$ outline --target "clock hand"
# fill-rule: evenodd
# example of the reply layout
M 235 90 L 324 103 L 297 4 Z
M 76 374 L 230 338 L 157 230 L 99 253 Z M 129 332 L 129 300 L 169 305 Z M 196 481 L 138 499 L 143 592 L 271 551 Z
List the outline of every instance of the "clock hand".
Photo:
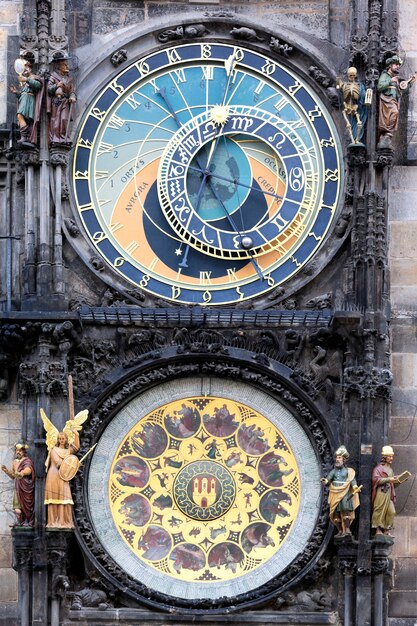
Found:
M 248 185 L 239 181 L 239 180 L 227 178 L 214 173 L 210 172 L 210 178 L 216 178 L 220 180 L 244 187 L 260 193 L 272 196 L 277 200 L 282 199 L 285 197 L 271 192 L 263 191 L 262 189 L 258 189 L 252 185 Z M 205 173 L 200 168 L 196 168 L 189 165 L 189 170 L 195 171 L 201 173 Z
M 203 172 L 203 179 L 199 191 L 197 199 L 197 207 L 195 210 L 197 211 L 201 201 L 202 193 L 205 183 L 208 178 L 208 184 L 213 194 L 225 212 L 227 218 L 233 229 L 238 233 L 242 247 L 243 236 L 237 228 L 226 207 L 218 195 L 209 179 L 210 172 L 208 170 L 209 162 L 204 170 L 202 170 L 198 157 L 196 158 L 199 169 Z M 166 89 L 164 86 L 162 89 L 158 89 L 157 92 L 165 102 L 168 110 L 180 128 L 182 125 L 176 113 L 166 96 Z M 252 252 L 248 248 L 248 253 L 250 256 L 250 260 L 255 269 L 256 272 L 261 279 L 264 279 L 262 272 L 254 257 Z M 229 69 L 228 80 L 224 94 L 224 99 L 225 99 L 230 80 L 236 61 L 230 71 Z M 210 150 L 211 157 L 221 135 L 217 135 L 216 139 L 214 140 Z M 189 246 L 187 243 L 187 248 L 181 266 L 183 267 L 187 267 L 186 262 L 188 256 Z M 233 55 L 226 61 L 230 62 L 230 66 L 232 66 Z M 228 72 L 227 67 L 225 72 Z
M 201 163 L 197 156 L 196 158 L 199 170 L 203 174 L 203 178 L 201 182 L 197 197 L 195 209 L 197 213 L 201 201 L 202 195 L 206 180 L 209 174 L 207 165 L 203 171 Z M 182 125 L 176 113 L 168 99 L 166 93 L 166 88 L 162 87 L 161 89 L 158 89 L 156 93 L 162 98 L 169 112 L 177 124 L 180 129 Z
M 169 112 L 173 118 L 176 122 L 179 128 L 183 125 L 182 124 L 179 119 L 176 113 L 171 104 L 167 98 L 166 93 L 166 89 L 167 88 L 163 87 L 160 89 L 156 89 L 156 94 L 160 95 L 164 102 Z
M 197 202 L 196 211 L 198 211 L 203 189 L 207 181 L 207 178 L 210 173 L 209 169 L 211 161 L 220 139 L 223 126 L 221 123 L 219 129 L 215 137 L 212 141 L 205 168 L 203 171 L 203 179 L 202 179 L 197 197 Z M 231 79 L 236 63 L 234 53 L 226 59 L 225 64 L 227 79 L 220 107 L 224 107 Z M 198 165 L 201 166 L 197 158 Z
M 168 99 L 166 95 L 166 88 L 163 87 L 155 92 L 161 97 L 165 104 L 167 109 L 177 124 L 180 129 L 182 125 L 176 113 Z M 200 186 L 197 198 L 197 212 L 200 204 L 205 182 L 207 175 L 201 167 L 201 164 L 197 157 L 198 169 L 203 175 L 203 180 Z M 188 268 L 187 260 L 190 246 L 187 244 L 185 249 L 184 256 L 178 267 Z
M 235 232 L 238 234 L 242 248 L 246 249 L 250 257 L 250 261 L 259 277 L 263 280 L 264 276 L 261 269 L 256 261 L 252 252 L 250 249 L 250 244 L 247 248 L 243 243 L 244 237 L 236 225 L 226 206 L 218 195 L 209 177 L 208 182 L 208 186 L 212 192 L 214 196 L 224 210 L 227 219 Z
M 232 54 L 226 59 L 225 63 L 225 67 L 227 78 L 226 84 L 223 95 L 222 100 L 220 105 L 217 105 L 220 109 L 224 107 L 226 110 L 225 103 L 231 80 L 237 61 L 235 58 L 235 54 Z M 213 140 L 211 145 L 210 150 L 205 169 L 208 170 L 211 163 L 212 158 L 216 148 L 222 135 L 223 125 L 224 127 L 224 122 L 222 123 L 216 122 L 219 123 L 219 129 Z M 226 113 L 226 117 L 225 122 L 227 118 L 227 114 Z
M 222 101 L 222 107 L 225 103 L 227 92 L 229 88 L 232 75 L 237 64 L 237 60 L 235 57 L 235 53 L 234 53 L 228 57 L 225 62 L 225 68 L 227 77 L 228 77 Z

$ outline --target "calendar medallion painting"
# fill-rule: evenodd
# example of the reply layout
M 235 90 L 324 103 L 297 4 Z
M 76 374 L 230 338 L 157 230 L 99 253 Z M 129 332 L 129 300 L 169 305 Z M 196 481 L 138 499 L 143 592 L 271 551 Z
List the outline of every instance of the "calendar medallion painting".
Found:
M 118 564 L 139 579 L 145 576 L 151 587 L 164 591 L 168 588 L 179 597 L 213 597 L 221 591 L 216 584 L 225 583 L 221 596 L 247 590 L 280 571 L 298 550 L 300 513 L 309 501 L 311 530 L 315 512 L 312 499 L 315 495 L 302 483 L 307 477 L 306 457 L 297 448 L 301 439 L 309 457 L 315 458 L 308 439 L 296 421 L 284 407 L 261 392 L 239 393 L 240 384 L 225 382 L 211 395 L 185 393 L 197 387 L 188 380 L 183 390 L 175 394 L 168 384 L 155 391 L 146 392 L 144 401 L 132 400 L 119 414 L 104 433 L 93 458 L 89 481 L 90 506 L 97 534 Z M 106 477 L 107 487 L 102 483 L 103 472 Z M 314 458 L 313 472 L 317 472 L 317 464 Z M 226 393 L 218 393 L 222 386 Z

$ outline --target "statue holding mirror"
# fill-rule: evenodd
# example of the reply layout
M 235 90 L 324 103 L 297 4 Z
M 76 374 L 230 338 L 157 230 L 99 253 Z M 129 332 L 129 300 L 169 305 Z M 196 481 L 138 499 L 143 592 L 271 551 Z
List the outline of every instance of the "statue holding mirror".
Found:
M 16 117 L 20 133 L 20 138 L 17 143 L 22 147 L 35 147 L 37 143 L 37 127 L 40 117 L 40 111 L 42 98 L 43 84 L 42 79 L 33 72 L 33 61 L 29 58 L 25 59 L 19 57 L 14 64 L 15 71 L 17 72 L 19 85 L 10 87 L 10 91 L 16 95 L 18 101 L 18 105 Z

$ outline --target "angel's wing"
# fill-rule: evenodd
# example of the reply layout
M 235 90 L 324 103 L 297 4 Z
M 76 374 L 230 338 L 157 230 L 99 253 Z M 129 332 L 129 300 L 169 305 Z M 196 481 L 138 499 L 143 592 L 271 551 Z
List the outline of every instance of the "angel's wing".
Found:
M 67 420 L 63 432 L 67 435 L 70 446 L 74 441 L 74 433 L 82 431 L 82 425 L 88 417 L 88 410 L 83 410 L 76 415 L 73 420 Z
M 52 423 L 47 416 L 42 408 L 40 410 L 40 414 L 46 433 L 46 443 L 48 452 L 56 445 L 58 437 L 58 430 Z

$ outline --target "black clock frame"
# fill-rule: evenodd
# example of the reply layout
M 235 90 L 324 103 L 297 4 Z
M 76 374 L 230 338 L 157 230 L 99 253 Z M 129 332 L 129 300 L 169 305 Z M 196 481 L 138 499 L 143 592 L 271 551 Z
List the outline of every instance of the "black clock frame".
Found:
M 144 357 L 143 363 L 139 367 L 134 365 L 114 370 L 107 378 L 106 390 L 98 395 L 90 410 L 91 417 L 83 433 L 81 455 L 97 442 L 106 427 L 118 411 L 131 400 L 147 390 L 163 382 L 190 376 L 222 376 L 251 385 L 274 397 L 288 409 L 303 427 L 310 440 L 323 473 L 329 469 L 332 463 L 332 437 L 319 412 L 303 390 L 291 380 L 291 370 L 282 364 L 271 360 L 268 366 L 254 363 L 248 351 L 238 348 L 228 348 L 226 355 L 179 355 L 173 346 Z M 306 549 L 285 570 L 262 586 L 232 598 L 184 600 L 157 592 L 134 579 L 111 559 L 95 535 L 89 508 L 87 484 L 90 462 L 88 458 L 73 481 L 74 509 L 77 539 L 87 559 L 102 577 L 104 587 L 115 588 L 140 604 L 164 611 L 171 611 L 173 606 L 196 614 L 208 612 L 215 614 L 265 605 L 275 596 L 295 585 L 314 569 L 327 548 L 333 532 L 329 525 L 325 497 L 321 499 L 316 529 L 310 537 Z

